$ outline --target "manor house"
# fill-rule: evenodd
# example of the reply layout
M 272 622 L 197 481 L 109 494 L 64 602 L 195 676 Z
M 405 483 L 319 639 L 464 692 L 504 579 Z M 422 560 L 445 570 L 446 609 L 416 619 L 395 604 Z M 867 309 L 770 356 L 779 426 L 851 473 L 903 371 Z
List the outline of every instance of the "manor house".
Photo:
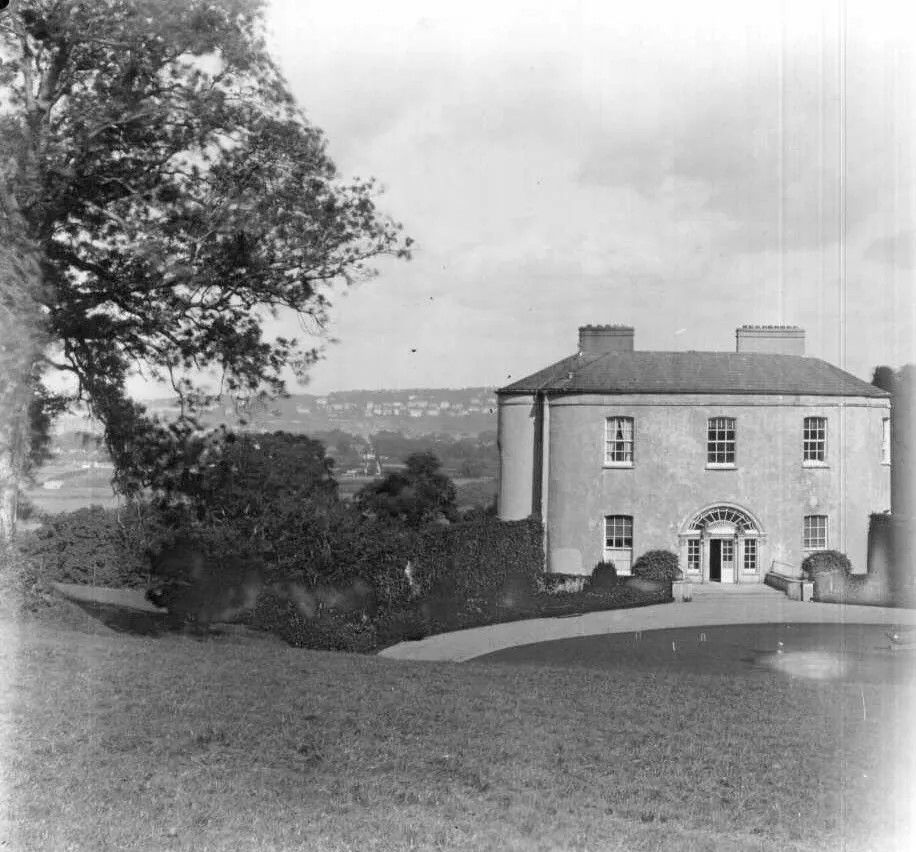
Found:
M 547 571 L 587 575 L 601 559 L 614 561 L 619 574 L 628 574 L 634 558 L 653 548 L 676 551 L 686 578 L 697 582 L 756 583 L 770 570 L 797 570 L 807 553 L 832 548 L 847 554 L 857 572 L 865 572 L 870 514 L 888 510 L 890 503 L 890 402 L 888 393 L 822 360 L 804 356 L 804 330 L 785 326 L 745 326 L 737 330 L 736 352 L 664 352 L 635 350 L 633 327 L 589 325 L 579 329 L 579 352 L 498 391 L 499 476 L 498 515 L 505 521 L 540 516 L 545 526 Z

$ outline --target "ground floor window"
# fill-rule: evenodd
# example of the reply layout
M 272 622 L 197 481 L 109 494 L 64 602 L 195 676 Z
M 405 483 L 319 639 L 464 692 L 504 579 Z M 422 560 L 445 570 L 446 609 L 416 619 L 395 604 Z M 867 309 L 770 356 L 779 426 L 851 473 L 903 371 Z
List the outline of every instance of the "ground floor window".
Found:
M 633 516 L 617 515 L 607 515 L 604 520 L 604 559 L 614 562 L 618 575 L 628 575 L 632 564 Z
M 698 572 L 701 570 L 701 541 L 698 539 L 688 539 L 687 544 L 687 571 Z
M 828 544 L 827 527 L 827 515 L 809 515 L 804 517 L 803 538 L 803 548 L 806 550 L 822 550 L 827 549 Z
M 757 573 L 758 566 L 757 539 L 748 538 L 743 541 L 744 546 L 743 559 L 743 570 L 748 573 Z

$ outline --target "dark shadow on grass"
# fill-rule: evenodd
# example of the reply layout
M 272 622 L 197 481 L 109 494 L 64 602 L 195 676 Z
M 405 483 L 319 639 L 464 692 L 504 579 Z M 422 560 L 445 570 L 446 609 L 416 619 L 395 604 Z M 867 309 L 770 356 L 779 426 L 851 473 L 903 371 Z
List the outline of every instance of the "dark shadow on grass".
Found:
M 117 605 L 94 602 L 73 600 L 72 602 L 89 615 L 98 620 L 107 627 L 116 631 L 146 636 L 160 636 L 173 631 L 167 613 L 151 613 Z

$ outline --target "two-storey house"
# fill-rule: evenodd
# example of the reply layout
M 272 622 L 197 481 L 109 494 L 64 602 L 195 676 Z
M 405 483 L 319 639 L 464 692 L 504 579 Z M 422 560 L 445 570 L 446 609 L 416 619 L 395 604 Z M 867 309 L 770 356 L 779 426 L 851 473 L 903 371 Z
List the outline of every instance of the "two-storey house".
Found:
M 586 326 L 579 330 L 579 352 L 498 391 L 499 476 L 498 515 L 506 521 L 537 514 L 544 522 L 547 571 L 587 575 L 601 559 L 614 561 L 620 574 L 628 573 L 635 557 L 652 548 L 676 551 L 686 578 L 697 582 L 756 583 L 774 566 L 781 571 L 797 569 L 806 554 L 826 548 L 846 552 L 857 571 L 865 571 L 870 514 L 888 510 L 890 500 L 889 451 L 889 394 L 820 359 L 804 357 L 804 330 L 785 326 L 745 326 L 737 330 L 737 352 L 663 352 L 634 350 L 634 329 L 620 326 Z

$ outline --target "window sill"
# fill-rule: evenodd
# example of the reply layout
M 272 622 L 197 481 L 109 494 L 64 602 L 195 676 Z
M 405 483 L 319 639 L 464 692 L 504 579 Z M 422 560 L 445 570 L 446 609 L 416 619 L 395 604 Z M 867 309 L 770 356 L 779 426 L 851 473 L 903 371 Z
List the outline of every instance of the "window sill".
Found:
M 706 470 L 737 470 L 737 465 L 733 463 L 706 463 Z
M 886 467 L 891 467 L 891 464 L 893 464 L 889 461 L 882 461 L 881 464 Z
M 634 467 L 633 462 L 606 462 L 602 465 L 604 469 L 630 469 Z
M 817 469 L 829 469 L 830 465 L 826 462 L 816 461 L 812 461 L 803 461 L 802 468 Z

